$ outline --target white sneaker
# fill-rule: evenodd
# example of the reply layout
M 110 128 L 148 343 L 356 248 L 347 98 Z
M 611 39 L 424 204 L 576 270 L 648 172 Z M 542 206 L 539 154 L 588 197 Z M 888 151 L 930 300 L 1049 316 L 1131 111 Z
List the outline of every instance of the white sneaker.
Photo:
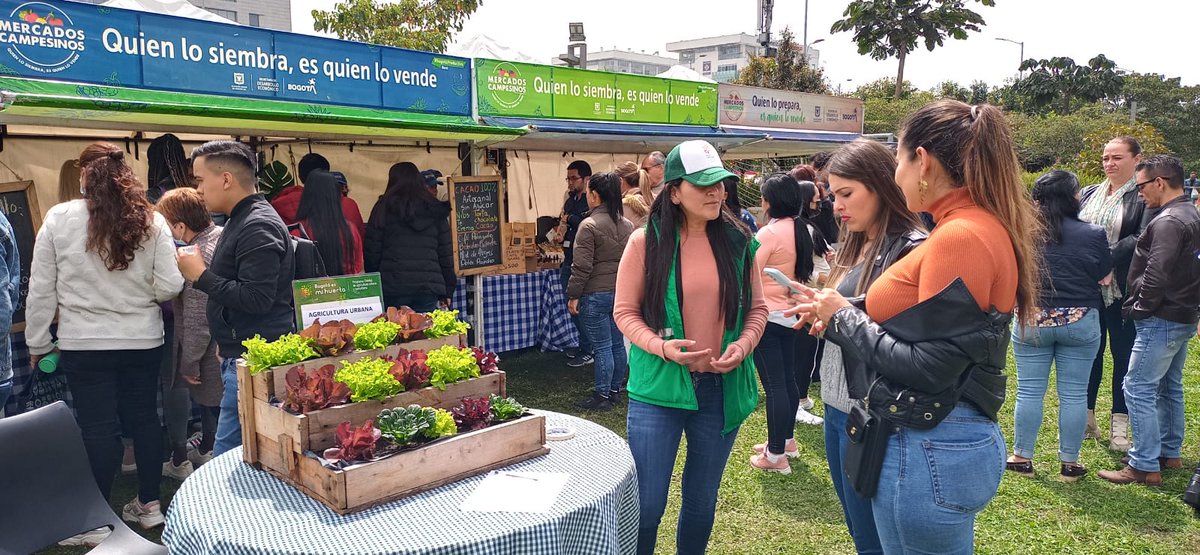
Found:
M 824 421 L 822 417 L 812 414 L 802 407 L 797 409 L 796 420 L 799 423 L 809 425 L 822 425 Z
M 161 506 L 159 501 L 153 501 L 143 505 L 136 496 L 132 501 L 126 504 L 123 509 L 122 516 L 125 521 L 138 523 L 145 529 L 149 529 L 163 524 L 165 519 L 161 511 Z
M 807 411 L 811 411 L 814 407 L 814 403 L 811 398 L 805 398 L 800 402 L 799 409 Z
M 113 532 L 107 527 L 100 527 L 65 539 L 58 542 L 59 546 L 78 546 L 95 547 L 105 540 Z
M 200 467 L 204 464 L 212 460 L 213 456 L 211 450 L 204 453 L 194 449 L 189 449 L 187 457 L 194 470 Z
M 173 464 L 173 461 L 169 460 L 163 463 L 163 476 L 173 478 L 182 482 L 195 471 L 193 464 L 190 460 L 186 460 L 181 464 L 177 466 Z

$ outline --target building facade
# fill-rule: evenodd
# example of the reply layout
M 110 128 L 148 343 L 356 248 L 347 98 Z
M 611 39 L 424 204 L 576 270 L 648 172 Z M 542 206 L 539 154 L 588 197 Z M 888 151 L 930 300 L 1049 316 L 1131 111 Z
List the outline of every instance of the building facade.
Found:
M 586 69 L 593 70 L 641 75 L 657 75 L 666 71 L 672 66 L 678 63 L 676 59 L 660 56 L 656 53 L 650 54 L 619 49 L 603 50 L 597 51 L 589 51 L 587 55 Z
M 719 82 L 728 82 L 736 78 L 741 70 L 748 65 L 752 57 L 764 55 L 764 50 L 755 36 L 743 33 L 737 34 L 672 42 L 665 45 L 668 51 L 679 54 L 679 65 L 691 68 L 702 75 Z M 812 65 L 819 65 L 819 52 L 815 49 L 809 48 L 808 62 Z
M 285 31 L 291 31 L 291 0 L 190 0 L 192 4 L 215 14 L 243 25 Z

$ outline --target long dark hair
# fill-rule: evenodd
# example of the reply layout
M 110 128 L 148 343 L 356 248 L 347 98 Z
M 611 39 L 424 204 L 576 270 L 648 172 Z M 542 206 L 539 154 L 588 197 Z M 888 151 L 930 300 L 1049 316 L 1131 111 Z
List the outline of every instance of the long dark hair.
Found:
M 1018 277 L 1016 303 L 1021 321 L 1028 322 L 1036 312 L 1039 284 L 1040 262 L 1036 245 L 1041 242 L 1042 226 L 1036 218 L 1025 187 L 1021 179 L 1021 166 L 1017 158 L 1011 128 L 1000 108 L 986 104 L 972 106 L 956 100 L 944 99 L 926 105 L 910 116 L 901 128 L 898 155 L 916 159 L 915 148 L 922 147 L 942 164 L 955 187 L 966 187 L 974 203 L 998 219 L 1007 231 L 1015 253 Z
M 125 160 L 124 152 L 112 144 L 104 143 L 94 143 L 83 150 L 79 158 L 84 184 L 84 194 L 89 216 L 87 227 L 87 250 L 94 252 L 103 260 L 108 271 L 122 271 L 128 268 L 136 252 L 149 237 L 151 232 L 152 205 L 147 201 L 144 189 Z
M 425 181 L 416 165 L 410 162 L 401 162 L 393 165 L 389 170 L 388 182 L 384 194 L 380 199 L 391 214 L 399 216 L 402 221 L 411 221 L 431 204 L 436 202 L 436 198 L 426 185 Z
M 614 223 L 619 223 L 623 216 L 623 206 L 621 194 L 621 185 L 622 179 L 615 172 L 606 172 L 592 175 L 587 188 L 598 195 L 605 210 Z
M 878 210 L 872 219 L 877 232 L 875 240 L 871 241 L 867 232 L 854 232 L 843 227 L 839 233 L 840 242 L 828 283 L 829 287 L 835 287 L 855 265 L 862 261 L 873 260 L 881 253 L 888 236 L 925 228 L 915 214 L 909 210 L 903 192 L 895 181 L 896 158 L 892 151 L 878 142 L 866 139 L 858 139 L 841 147 L 834 153 L 827 166 L 830 175 L 858 182 L 878 198 Z M 871 272 L 863 271 L 855 288 L 856 295 L 864 293 L 870 282 Z
M 652 329 L 661 330 L 666 324 L 665 302 L 670 273 L 674 267 L 679 229 L 686 223 L 683 209 L 671 201 L 672 192 L 681 187 L 682 179 L 676 179 L 665 183 L 663 191 L 656 197 L 650 212 L 649 223 L 646 228 L 646 282 L 643 306 L 643 318 Z M 730 230 L 736 230 L 749 240 L 749 231 L 729 210 L 722 210 L 717 218 L 706 223 L 706 233 L 717 265 L 719 284 L 719 302 L 726 330 L 735 330 L 740 307 L 749 306 L 752 260 L 748 249 L 740 253 L 735 253 Z M 739 282 L 734 264 L 741 264 L 743 279 Z M 693 299 L 692 302 L 704 302 L 704 299 Z M 682 279 L 682 275 L 677 275 L 675 279 Z
M 828 243 L 816 226 L 808 220 L 809 206 L 817 194 L 815 186 L 811 181 L 798 182 L 790 174 L 780 173 L 768 177 L 762 185 L 762 196 L 770 205 L 767 211 L 768 216 L 775 219 L 789 218 L 794 220 L 795 250 L 796 257 L 795 274 L 797 281 L 806 282 L 811 278 L 814 270 L 814 256 L 824 256 L 829 250 Z
M 1077 220 L 1080 209 L 1080 203 L 1077 196 L 1080 186 L 1077 178 L 1073 173 L 1063 170 L 1055 170 L 1038 177 L 1032 190 L 1032 197 L 1039 211 L 1046 230 L 1045 239 L 1057 243 L 1061 242 L 1062 238 L 1061 228 L 1063 220 L 1070 219 Z
M 175 135 L 168 133 L 153 140 L 147 149 L 148 173 L 148 188 L 150 197 L 155 201 L 166 191 L 176 187 L 192 187 L 192 181 L 190 170 L 190 165 L 186 156 L 181 142 Z
M 325 170 L 314 170 L 309 174 L 304 186 L 296 216 L 297 221 L 305 222 L 304 231 L 310 234 L 309 238 L 315 242 L 326 268 L 344 274 L 354 259 L 355 244 L 353 238 L 353 233 L 342 209 L 340 189 L 335 176 Z

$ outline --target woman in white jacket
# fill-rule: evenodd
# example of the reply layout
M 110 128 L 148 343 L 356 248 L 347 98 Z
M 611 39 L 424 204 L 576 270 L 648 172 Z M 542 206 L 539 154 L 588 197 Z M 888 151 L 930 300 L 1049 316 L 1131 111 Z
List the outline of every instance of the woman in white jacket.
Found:
M 122 455 L 121 430 L 126 428 L 134 438 L 139 482 L 138 496 L 124 507 L 123 518 L 149 528 L 163 523 L 159 495 L 163 455 L 162 432 L 156 408 L 160 362 L 163 356 L 164 331 L 159 304 L 180 294 L 184 281 L 176 265 L 172 235 L 163 218 L 156 213 L 124 158 L 124 152 L 111 144 L 95 143 L 84 149 L 80 157 L 82 198 L 51 207 L 35 242 L 26 312 L 26 341 L 34 364 L 57 347 L 61 352 L 58 368 L 66 375 L 93 474 L 103 494 L 108 498 Z M 52 341 L 50 326 L 58 312 L 57 346 Z

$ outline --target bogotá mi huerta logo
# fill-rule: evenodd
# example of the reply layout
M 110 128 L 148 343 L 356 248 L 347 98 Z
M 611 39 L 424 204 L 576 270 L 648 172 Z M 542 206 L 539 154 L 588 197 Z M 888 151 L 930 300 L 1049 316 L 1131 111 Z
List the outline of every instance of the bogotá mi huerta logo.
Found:
M 59 8 L 43 2 L 27 2 L 15 7 L 6 18 L 0 19 L 0 44 L 5 44 L 7 52 L 19 63 L 31 70 L 41 73 L 56 73 L 71 67 L 79 58 L 85 47 L 85 32 L 75 28 L 70 16 Z
M 507 62 L 501 62 L 496 65 L 492 73 L 488 75 L 486 86 L 493 100 L 501 107 L 511 109 L 517 106 L 523 99 L 527 90 L 527 80 L 522 76 L 516 66 Z

